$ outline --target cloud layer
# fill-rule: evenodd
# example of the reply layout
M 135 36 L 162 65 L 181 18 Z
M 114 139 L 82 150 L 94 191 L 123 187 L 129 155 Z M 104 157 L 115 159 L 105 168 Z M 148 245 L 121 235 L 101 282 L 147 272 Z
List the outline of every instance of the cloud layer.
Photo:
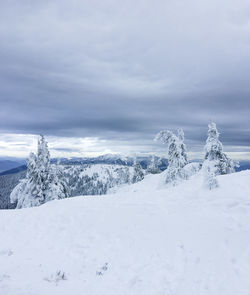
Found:
M 158 149 L 151 141 L 155 133 L 162 129 L 183 127 L 190 150 L 194 152 L 201 149 L 205 139 L 207 124 L 210 119 L 215 120 L 221 133 L 221 138 L 229 151 L 249 151 L 250 135 L 250 82 L 250 2 L 243 0 L 236 4 L 233 0 L 188 1 L 83 1 L 16 1 L 3 1 L 0 5 L 0 132 L 5 133 L 37 134 L 42 133 L 53 137 L 94 138 L 98 150 L 119 151 L 154 151 Z M 68 149 L 67 145 L 57 148 Z

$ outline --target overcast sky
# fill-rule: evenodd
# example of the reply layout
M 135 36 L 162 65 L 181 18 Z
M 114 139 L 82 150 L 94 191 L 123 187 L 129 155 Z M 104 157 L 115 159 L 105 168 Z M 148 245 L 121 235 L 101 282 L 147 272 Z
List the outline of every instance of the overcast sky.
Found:
M 164 147 L 152 141 L 155 134 L 162 129 L 175 130 L 180 127 L 184 129 L 187 145 L 192 157 L 200 156 L 206 138 L 207 124 L 211 119 L 216 122 L 226 151 L 239 158 L 250 158 L 250 0 L 196 0 L 184 1 L 172 0 L 125 1 L 117 0 L 103 1 L 66 0 L 43 1 L 25 0 L 12 0 L 0 2 L 0 156 L 26 156 L 30 150 L 34 149 L 38 133 L 42 133 L 48 136 L 53 156 L 76 156 L 112 152 L 133 153 L 138 152 L 147 153 L 164 151 Z

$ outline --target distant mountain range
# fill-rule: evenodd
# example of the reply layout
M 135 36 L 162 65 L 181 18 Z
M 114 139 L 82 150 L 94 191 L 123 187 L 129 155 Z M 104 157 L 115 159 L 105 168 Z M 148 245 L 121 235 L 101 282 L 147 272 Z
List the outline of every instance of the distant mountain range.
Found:
M 72 165 L 95 164 L 113 164 L 131 166 L 133 165 L 134 159 L 133 157 L 127 157 L 119 155 L 107 154 L 102 156 L 94 157 L 90 157 L 76 158 L 78 157 L 70 158 L 56 158 L 52 159 L 52 163 L 60 162 L 60 164 L 67 165 Z M 12 165 L 6 166 L 8 165 L 1 165 L 5 160 L 0 161 L 0 176 L 3 175 L 11 174 L 26 170 L 25 159 L 19 159 L 19 161 L 12 160 Z M 141 165 L 143 169 L 146 169 L 149 165 L 152 159 L 152 156 L 137 156 L 136 159 Z M 159 163 L 158 164 L 161 170 L 165 170 L 167 168 L 168 162 L 166 158 L 155 157 L 155 161 Z M 10 161 L 9 159 L 5 161 Z
M 120 155 L 114 154 L 106 154 L 101 156 L 95 157 L 74 158 L 68 159 L 64 158 L 58 159 L 53 159 L 52 162 L 58 161 L 59 160 L 61 164 L 68 164 L 72 165 L 77 164 L 75 165 L 84 164 L 112 164 L 123 165 L 132 166 L 134 162 L 134 157 Z M 144 170 L 148 167 L 152 160 L 153 155 L 148 155 L 150 156 L 138 156 L 136 157 L 136 161 L 141 165 Z M 165 170 L 167 168 L 168 162 L 166 158 L 162 158 L 155 156 L 155 162 L 157 162 L 161 170 Z
M 0 158 L 0 172 L 1 172 L 12 169 L 25 164 L 25 159 L 9 158 Z
M 134 157 L 125 156 L 114 154 L 107 154 L 102 156 L 94 157 L 85 157 L 79 158 L 81 157 L 65 158 L 56 158 L 52 159 L 52 163 L 60 162 L 62 164 L 66 165 L 95 164 L 114 164 L 132 166 L 134 161 Z M 6 175 L 20 172 L 26 170 L 26 160 L 24 159 L 12 158 L 0 158 L 0 175 Z M 147 156 L 137 156 L 136 159 L 141 165 L 143 169 L 146 169 L 150 163 L 152 159 L 151 155 Z M 158 162 L 159 167 L 162 171 L 167 168 L 168 162 L 166 158 L 155 157 L 155 161 Z M 250 169 L 250 160 L 241 160 L 240 163 L 240 167 L 235 170 L 240 171 Z M 201 160 L 193 160 L 199 162 Z
M 239 167 L 235 169 L 236 171 L 236 172 L 244 170 L 246 170 L 250 169 L 250 161 L 248 160 L 242 160 L 244 161 L 239 161 L 240 167 Z

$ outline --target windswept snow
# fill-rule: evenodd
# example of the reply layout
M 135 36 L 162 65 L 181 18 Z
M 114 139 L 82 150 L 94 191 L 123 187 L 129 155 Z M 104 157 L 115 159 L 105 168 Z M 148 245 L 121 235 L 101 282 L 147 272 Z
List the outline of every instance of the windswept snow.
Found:
M 164 175 L 149 175 L 141 182 L 120 188 L 115 194 L 95 197 L 79 197 L 49 202 L 40 207 L 16 210 L 0 210 L 0 294 L 7 295 L 62 295 L 66 294 L 83 295 L 140 295 L 201 295 L 205 294 L 222 295 L 250 295 L 250 170 L 218 177 L 219 188 L 209 191 L 202 187 L 202 176 L 198 174 L 174 187 L 164 186 Z

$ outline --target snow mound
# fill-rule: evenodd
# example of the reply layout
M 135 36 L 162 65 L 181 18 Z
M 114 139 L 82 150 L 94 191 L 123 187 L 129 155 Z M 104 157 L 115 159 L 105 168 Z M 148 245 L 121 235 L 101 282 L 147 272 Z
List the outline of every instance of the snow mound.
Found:
M 0 211 L 0 294 L 9 295 L 23 294 L 28 295 L 55 295 L 59 294 L 90 295 L 102 294 L 113 295 L 156 295 L 160 294 L 179 295 L 192 294 L 249 295 L 250 285 L 249 275 L 250 267 L 250 170 L 218 177 L 219 188 L 209 191 L 202 187 L 201 174 L 196 175 L 174 187 L 166 187 L 162 181 L 162 175 L 149 175 L 142 181 L 133 185 L 121 187 L 114 195 L 90 197 L 79 197 L 49 202 L 42 206 L 25 209 Z

